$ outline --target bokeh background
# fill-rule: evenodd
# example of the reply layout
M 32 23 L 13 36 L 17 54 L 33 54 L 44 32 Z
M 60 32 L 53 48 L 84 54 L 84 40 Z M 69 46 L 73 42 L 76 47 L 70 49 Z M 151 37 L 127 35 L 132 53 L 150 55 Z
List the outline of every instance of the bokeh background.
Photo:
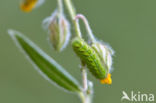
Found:
M 114 72 L 112 73 L 113 83 L 112 85 L 101 85 L 98 80 L 97 80 L 89 74 L 89 79 L 94 82 L 94 91 L 95 89 L 94 103 L 121 103 L 122 92 L 124 89 L 129 95 L 132 90 L 137 93 L 139 91 L 142 93 L 152 93 L 156 95 L 156 27 L 156 0 L 73 0 L 76 7 L 78 13 L 83 13 L 87 17 L 90 22 L 91 26 L 96 37 L 101 39 L 110 44 L 116 52 L 114 58 Z M 32 40 L 47 53 L 63 66 L 76 78 L 81 82 L 81 77 L 79 67 L 79 59 L 75 55 L 70 45 L 61 53 L 56 53 L 49 45 L 47 41 L 47 34 L 42 28 L 41 24 L 43 19 L 48 16 L 53 12 L 56 7 L 56 0 L 47 0 L 42 6 L 35 10 L 30 13 L 23 13 L 19 8 L 19 4 L 20 0 L 0 0 L 0 103 L 80 103 L 79 99 L 76 95 L 67 93 L 57 88 L 49 83 L 40 76 L 33 68 L 33 67 L 15 45 L 7 33 L 7 30 L 11 28 L 19 31 L 23 33 Z M 82 28 L 84 35 L 85 33 L 84 24 Z

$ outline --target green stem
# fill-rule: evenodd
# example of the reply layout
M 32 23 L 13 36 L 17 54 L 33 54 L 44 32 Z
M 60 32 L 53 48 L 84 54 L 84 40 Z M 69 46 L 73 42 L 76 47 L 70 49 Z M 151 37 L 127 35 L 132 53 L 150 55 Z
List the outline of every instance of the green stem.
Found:
M 92 91 L 92 87 L 91 90 L 90 89 L 90 85 L 88 85 L 87 74 L 86 68 L 84 64 L 83 63 L 81 64 L 82 68 L 81 66 L 82 74 L 82 80 L 83 88 L 82 92 L 79 93 L 79 95 L 82 101 L 82 103 L 91 103 L 92 99 Z M 81 34 L 79 23 L 75 20 L 76 18 L 76 12 L 72 4 L 71 0 L 64 0 L 65 3 L 70 16 L 74 25 L 75 32 L 78 38 L 79 36 L 81 38 L 82 37 Z M 89 91 L 91 91 L 91 92 L 89 93 L 87 92 Z
M 58 8 L 59 14 L 61 14 L 62 16 L 63 12 L 63 5 L 62 0 L 57 0 L 58 2 Z
M 72 20 L 74 20 L 76 15 L 76 12 L 72 4 L 71 0 L 64 0 L 70 15 Z
M 74 28 L 77 36 L 81 38 L 82 37 L 81 34 L 80 29 L 78 28 L 80 28 L 78 24 L 78 23 L 75 22 L 76 12 L 72 4 L 71 0 L 64 0 L 65 3 L 70 16 L 74 25 Z
M 85 24 L 87 31 L 89 36 L 93 43 L 95 40 L 95 38 L 89 25 L 88 21 L 85 16 L 84 16 L 81 14 L 76 15 L 76 11 L 73 6 L 71 0 L 64 0 L 68 10 L 70 16 L 74 25 L 75 30 L 76 34 L 78 37 L 82 37 L 81 34 L 79 24 L 76 19 L 77 19 L 81 18 Z
M 82 103 L 85 103 L 85 97 L 83 92 L 80 92 L 79 94 L 80 100 L 81 98 Z
M 61 0 L 57 0 L 58 6 L 58 15 L 57 13 L 59 20 L 59 26 L 58 24 L 59 28 L 58 28 L 59 30 L 59 36 L 58 34 L 59 37 L 58 38 L 59 42 L 57 50 L 60 51 L 59 49 L 61 48 L 61 38 L 60 40 L 61 36 L 62 32 L 63 33 L 62 29 L 59 29 L 62 28 L 62 18 L 64 14 L 62 13 L 64 12 L 63 7 L 63 1 Z
M 81 92 L 80 94 L 79 92 L 79 96 L 82 102 L 83 103 L 92 103 L 92 100 L 90 96 L 88 95 L 83 95 L 85 94 Z

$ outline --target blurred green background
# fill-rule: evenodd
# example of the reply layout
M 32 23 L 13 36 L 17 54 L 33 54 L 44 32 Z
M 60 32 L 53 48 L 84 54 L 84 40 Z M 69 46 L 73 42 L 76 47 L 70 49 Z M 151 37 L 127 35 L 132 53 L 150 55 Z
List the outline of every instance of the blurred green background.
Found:
M 110 44 L 116 52 L 114 58 L 114 71 L 112 74 L 113 84 L 109 86 L 100 84 L 98 80 L 97 80 L 89 74 L 89 79 L 94 82 L 94 91 L 95 89 L 94 103 L 121 103 L 122 92 L 123 90 L 129 93 L 133 90 L 136 94 L 139 90 L 142 93 L 152 93 L 156 95 L 156 50 L 156 0 L 73 0 L 74 3 L 77 9 L 78 13 L 83 13 L 87 17 L 90 22 L 91 26 L 96 37 L 101 39 Z M 49 47 L 47 40 L 47 36 L 46 32 L 42 29 L 41 24 L 43 19 L 48 16 L 53 12 L 56 7 L 56 0 L 47 0 L 42 6 L 30 13 L 24 13 L 20 11 L 19 6 L 19 0 L 0 0 L 0 103 L 80 103 L 79 97 L 78 99 L 76 95 L 66 93 L 52 85 L 42 78 L 33 68 L 33 67 L 15 45 L 7 33 L 7 30 L 11 28 L 19 31 L 23 33 L 32 40 L 40 47 L 62 65 L 73 75 L 81 82 L 81 77 L 79 67 L 79 59 L 75 57 L 70 44 L 63 53 L 56 53 L 53 49 Z M 85 33 L 84 28 L 83 31 Z

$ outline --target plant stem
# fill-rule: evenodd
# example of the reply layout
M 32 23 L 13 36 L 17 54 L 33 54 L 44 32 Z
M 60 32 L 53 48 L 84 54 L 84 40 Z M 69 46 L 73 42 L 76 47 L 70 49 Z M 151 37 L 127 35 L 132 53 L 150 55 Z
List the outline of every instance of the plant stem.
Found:
M 96 41 L 91 28 L 87 19 L 83 14 L 77 14 L 75 19 L 77 23 L 79 19 L 82 19 L 84 23 L 89 36 L 92 42 L 95 42 Z
M 78 24 L 78 23 L 75 22 L 75 20 L 76 12 L 72 4 L 71 0 L 64 0 L 65 3 L 70 16 L 74 25 L 74 28 L 77 36 L 81 38 L 82 37 L 81 34 L 80 29 L 78 28 L 80 28 Z
M 82 103 L 91 103 L 91 100 L 90 102 L 91 98 L 90 100 L 86 95 L 85 97 L 84 93 L 80 93 L 79 95 L 82 101 Z
M 70 15 L 72 20 L 74 20 L 76 15 L 76 12 L 72 4 L 71 0 L 64 0 Z
M 91 95 L 87 93 L 88 91 L 88 84 L 87 73 L 86 68 L 84 63 L 82 62 L 81 66 L 82 78 L 83 89 L 82 92 L 83 94 L 80 95 L 81 98 L 83 103 L 91 103 L 91 99 L 89 95 Z
M 86 92 L 88 88 L 88 83 L 87 76 L 87 72 L 85 66 L 86 65 L 82 65 L 81 69 L 82 73 L 82 78 L 83 88 L 83 92 Z
M 59 14 L 63 14 L 63 7 L 62 0 L 58 0 L 58 8 Z
M 82 81 L 83 87 L 82 92 L 79 93 L 79 95 L 82 101 L 82 103 L 91 103 L 92 99 L 92 93 L 93 95 L 92 90 L 92 84 L 91 86 L 89 85 L 88 84 L 87 73 L 86 68 L 84 63 L 82 61 L 81 67 L 82 77 Z M 78 38 L 79 36 L 80 38 L 82 37 L 81 34 L 80 28 L 79 24 L 76 19 L 76 12 L 72 4 L 71 0 L 64 0 L 65 3 L 70 16 L 74 25 L 75 32 Z

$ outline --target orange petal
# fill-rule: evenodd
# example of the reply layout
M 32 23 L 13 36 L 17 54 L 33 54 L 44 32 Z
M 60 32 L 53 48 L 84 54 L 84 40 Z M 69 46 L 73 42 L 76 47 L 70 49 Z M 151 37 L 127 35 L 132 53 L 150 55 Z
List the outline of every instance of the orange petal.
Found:
M 108 72 L 107 78 L 101 80 L 99 81 L 103 84 L 112 84 L 111 74 L 109 73 Z
M 33 7 L 34 9 L 36 5 L 38 0 L 25 0 L 25 2 L 21 3 L 20 7 L 22 11 L 27 12 L 28 12 L 32 11 Z

